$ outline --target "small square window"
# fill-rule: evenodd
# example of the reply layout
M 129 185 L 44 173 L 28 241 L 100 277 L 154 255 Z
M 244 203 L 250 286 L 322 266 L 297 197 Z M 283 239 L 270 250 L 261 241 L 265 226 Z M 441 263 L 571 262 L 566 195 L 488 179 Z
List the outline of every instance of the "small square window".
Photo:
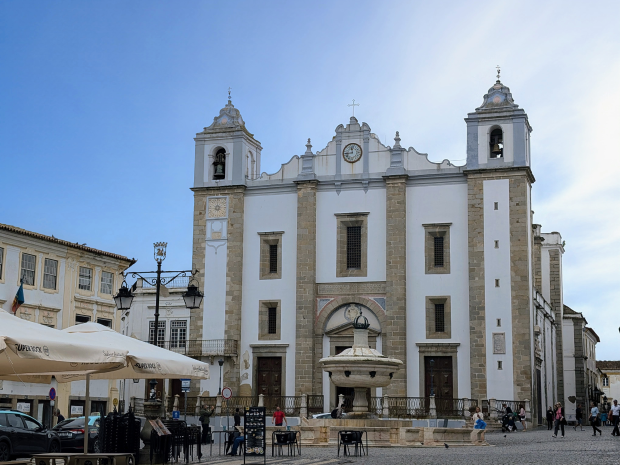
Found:
M 499 247 L 499 240 L 495 240 L 494 243 L 496 249 L 500 248 Z
M 100 292 L 103 294 L 107 294 L 111 295 L 113 290 L 113 282 L 114 278 L 113 273 L 103 271 L 102 273 L 101 280 Z
M 501 327 L 501 318 L 498 318 L 497 321 L 497 327 Z
M 81 324 L 90 322 L 90 316 L 78 314 L 76 314 L 75 319 L 75 323 L 77 324 Z
M 58 261 L 51 259 L 45 259 L 44 264 L 44 268 L 43 287 L 47 289 L 56 289 L 57 281 L 57 275 Z
M 268 334 L 277 334 L 277 308 L 275 307 L 269 307 L 268 310 Z
M 494 202 L 494 210 L 498 210 L 499 208 L 499 204 L 498 202 Z
M 22 268 L 21 274 L 21 278 L 26 285 L 34 286 L 35 282 L 35 270 L 36 258 L 34 255 L 23 253 L 22 258 L 21 268 Z
M 502 361 L 498 361 L 497 363 L 498 367 L 498 370 L 502 370 L 503 369 L 503 365 Z
M 78 284 L 79 289 L 84 290 L 90 291 L 92 287 L 92 269 L 84 267 L 79 267 L 79 286 Z
M 495 279 L 495 287 L 500 287 L 500 279 Z
M 97 323 L 107 327 L 112 328 L 112 321 L 111 319 L 101 318 L 97 318 Z

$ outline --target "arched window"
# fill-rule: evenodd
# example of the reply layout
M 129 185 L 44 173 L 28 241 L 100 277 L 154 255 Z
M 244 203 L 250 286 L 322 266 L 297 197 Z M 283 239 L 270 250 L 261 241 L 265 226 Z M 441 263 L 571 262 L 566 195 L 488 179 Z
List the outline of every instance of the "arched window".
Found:
M 225 149 L 221 148 L 216 152 L 214 157 L 213 168 L 214 166 L 213 175 L 214 180 L 224 179 L 226 171 L 225 168 L 226 158 L 226 154 Z
M 489 141 L 490 147 L 490 158 L 503 158 L 503 134 L 501 128 L 496 128 L 491 132 Z

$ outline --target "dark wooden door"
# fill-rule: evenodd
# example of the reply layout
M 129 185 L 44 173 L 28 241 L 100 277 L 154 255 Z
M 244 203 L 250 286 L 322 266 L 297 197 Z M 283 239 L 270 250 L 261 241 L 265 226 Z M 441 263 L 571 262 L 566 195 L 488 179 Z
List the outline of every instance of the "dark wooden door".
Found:
M 257 374 L 257 395 L 263 394 L 266 398 L 271 397 L 278 397 L 282 395 L 281 388 L 282 366 L 282 361 L 281 357 L 259 357 L 257 360 L 258 367 Z
M 431 388 L 434 390 L 437 413 L 448 413 L 456 407 L 452 405 L 453 393 L 453 383 L 452 360 L 452 356 L 435 356 L 433 357 L 425 357 L 424 361 L 425 367 L 425 396 L 428 397 L 431 395 Z M 434 361 L 431 371 L 431 360 Z

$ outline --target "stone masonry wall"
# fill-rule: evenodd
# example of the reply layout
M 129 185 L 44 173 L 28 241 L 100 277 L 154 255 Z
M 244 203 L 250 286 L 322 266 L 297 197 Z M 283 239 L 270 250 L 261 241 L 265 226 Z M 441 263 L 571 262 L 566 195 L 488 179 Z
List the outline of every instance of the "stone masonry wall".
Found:
M 406 381 L 407 377 L 406 368 L 407 364 L 406 355 L 406 226 L 406 176 L 395 176 L 393 177 L 385 177 L 386 185 L 386 314 L 387 323 L 383 343 L 383 352 L 386 356 L 400 359 L 404 364 L 394 377 L 386 393 L 391 396 L 407 396 L 407 390 Z
M 314 327 L 316 316 L 315 308 L 316 258 L 316 203 L 317 181 L 298 182 L 297 227 L 297 260 L 296 293 L 296 314 L 295 383 L 295 395 L 308 394 L 321 394 L 321 385 L 314 382 L 315 365 L 319 360 L 315 360 Z
M 563 367 L 563 329 L 562 325 L 563 319 L 563 308 L 560 269 L 560 251 L 557 249 L 549 249 L 550 269 L 550 304 L 553 310 L 556 324 L 556 356 L 557 386 L 558 400 L 563 403 L 565 402 Z

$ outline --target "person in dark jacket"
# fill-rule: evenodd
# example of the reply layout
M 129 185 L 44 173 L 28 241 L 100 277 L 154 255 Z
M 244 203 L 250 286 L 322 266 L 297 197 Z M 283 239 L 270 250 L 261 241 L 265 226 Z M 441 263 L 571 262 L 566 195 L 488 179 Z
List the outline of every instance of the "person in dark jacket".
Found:
M 548 430 L 552 430 L 553 428 L 553 410 L 551 406 L 549 406 L 547 410 L 546 415 Z
M 558 431 L 561 427 L 562 437 L 566 436 L 565 435 L 565 431 L 564 426 L 567 424 L 565 416 L 564 409 L 558 401 L 554 408 L 554 425 L 555 423 L 554 433 L 552 437 L 556 439 Z
M 239 408 L 236 408 L 234 416 L 234 425 L 235 427 L 240 426 L 240 415 Z
M 207 441 L 211 441 L 210 424 L 210 418 L 214 413 L 215 408 L 211 406 L 205 406 L 204 404 L 202 409 L 199 413 L 200 415 L 199 420 L 202 426 L 202 444 L 207 444 Z
M 575 431 L 578 425 L 579 426 L 582 432 L 583 430 L 583 423 L 582 425 L 583 414 L 582 405 L 580 404 L 579 403 L 576 409 L 576 424 L 574 427 Z

